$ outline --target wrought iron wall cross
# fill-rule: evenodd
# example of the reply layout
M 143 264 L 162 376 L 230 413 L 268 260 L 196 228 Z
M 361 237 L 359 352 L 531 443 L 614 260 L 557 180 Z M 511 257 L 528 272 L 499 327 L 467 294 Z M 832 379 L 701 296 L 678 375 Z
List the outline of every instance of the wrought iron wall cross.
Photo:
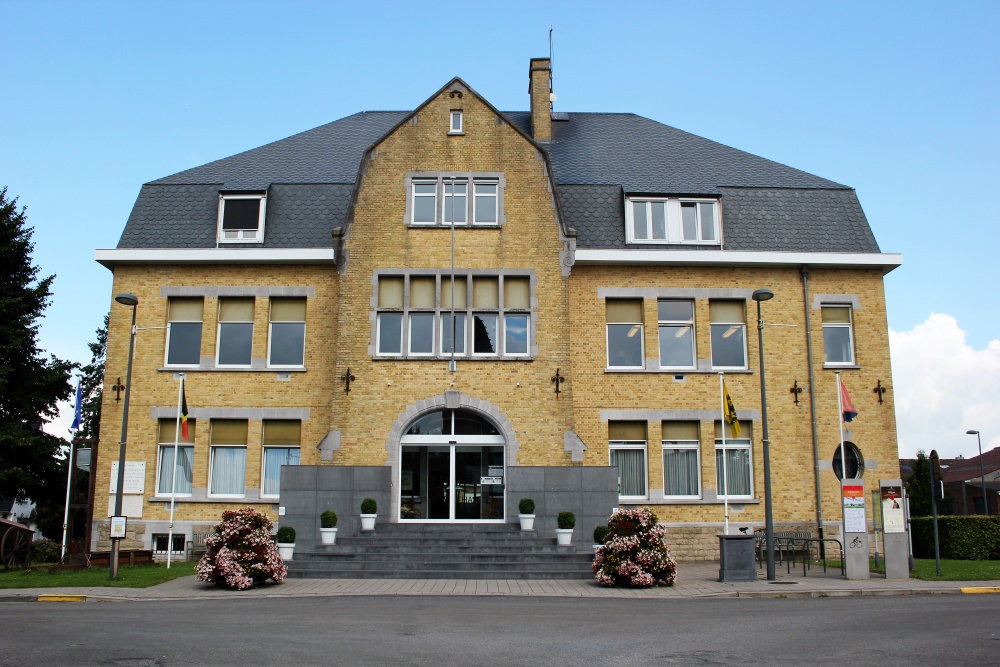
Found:
M 122 383 L 120 375 L 115 383 L 111 388 L 116 394 L 115 400 L 120 402 L 121 398 L 120 393 L 124 391 L 125 387 Z

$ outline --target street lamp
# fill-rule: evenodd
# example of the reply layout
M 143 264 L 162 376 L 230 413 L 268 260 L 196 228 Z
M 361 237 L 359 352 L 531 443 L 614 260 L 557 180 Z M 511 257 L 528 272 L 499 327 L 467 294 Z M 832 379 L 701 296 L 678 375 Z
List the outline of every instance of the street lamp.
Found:
M 981 439 L 980 432 L 977 430 L 967 430 L 967 434 L 973 434 L 977 436 L 977 440 L 979 447 L 979 454 L 981 473 L 981 484 L 984 506 L 985 515 L 989 516 L 989 512 L 988 499 L 986 494 L 985 477 L 983 460 L 982 456 Z
M 136 309 L 138 300 L 136 296 L 128 292 L 119 294 L 114 298 L 117 302 L 132 308 L 132 320 L 126 377 L 120 445 L 116 493 L 115 497 L 114 516 L 122 516 L 123 492 L 125 472 L 126 446 L 132 371 L 134 344 L 136 332 Z M 112 538 L 112 545 L 110 561 L 110 579 L 116 579 L 118 572 L 118 561 L 120 546 L 120 539 Z
M 763 454 L 765 497 L 765 530 L 767 577 L 767 581 L 775 581 L 774 524 L 773 520 L 768 428 L 763 339 L 763 322 L 761 312 L 761 302 L 772 299 L 775 295 L 770 289 L 762 288 L 755 290 L 752 294 L 752 299 L 757 302 L 757 316 L 762 416 L 763 436 Z

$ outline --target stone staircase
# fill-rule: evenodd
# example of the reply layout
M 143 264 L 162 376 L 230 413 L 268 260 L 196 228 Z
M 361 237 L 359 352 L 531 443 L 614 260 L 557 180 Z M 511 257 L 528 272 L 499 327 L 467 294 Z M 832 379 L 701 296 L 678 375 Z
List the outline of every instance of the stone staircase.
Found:
M 336 545 L 316 545 L 312 551 L 295 550 L 293 561 L 286 561 L 289 578 L 428 579 L 584 579 L 593 577 L 591 566 L 594 554 L 589 536 L 579 535 L 580 543 L 567 547 L 556 546 L 554 537 L 539 537 L 535 531 L 521 531 L 518 526 L 509 524 L 396 524 L 378 524 L 375 531 L 364 531 L 354 536 L 338 535 Z

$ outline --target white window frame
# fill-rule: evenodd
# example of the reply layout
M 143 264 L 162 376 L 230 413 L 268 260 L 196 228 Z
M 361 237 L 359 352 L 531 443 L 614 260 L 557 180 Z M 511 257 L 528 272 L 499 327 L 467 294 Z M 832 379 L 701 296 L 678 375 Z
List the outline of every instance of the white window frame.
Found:
M 282 324 L 293 324 L 301 322 L 297 320 L 280 320 L 276 321 L 271 319 L 271 309 L 275 300 L 273 297 L 269 303 L 268 332 L 267 364 L 268 368 L 285 369 L 283 368 L 296 369 L 305 367 L 305 348 L 307 331 L 306 330 L 306 319 L 301 320 L 303 336 L 302 353 L 302 363 L 289 365 L 275 364 L 271 363 L 271 345 L 274 338 L 273 333 L 273 324 L 277 323 Z
M 262 446 L 261 455 L 260 498 L 279 498 L 281 494 L 269 494 L 265 493 L 266 469 L 267 451 L 272 449 L 291 450 L 297 450 L 299 453 L 299 463 L 294 465 L 301 465 L 301 444 L 297 446 L 291 444 L 287 445 L 268 445 Z
M 213 498 L 245 498 L 247 486 L 246 474 L 247 468 L 247 445 L 231 445 L 220 444 L 216 445 L 210 445 L 209 458 L 209 470 L 207 496 Z M 212 492 L 212 486 L 214 477 L 215 461 L 215 454 L 218 449 L 242 449 L 244 458 L 243 465 L 244 469 L 243 480 L 243 492 L 239 494 L 222 494 Z
M 612 465 L 611 452 L 618 450 L 641 450 L 643 462 L 643 495 L 627 495 L 619 494 L 619 500 L 644 500 L 649 498 L 649 479 L 648 442 L 635 440 L 620 440 L 616 441 L 609 441 L 609 465 Z
M 463 111 L 459 109 L 451 109 L 449 116 L 449 134 L 464 134 L 464 129 L 463 124 L 464 120 L 463 115 Z
M 457 227 L 464 227 L 468 226 L 470 209 L 469 203 L 470 191 L 472 185 L 468 179 L 462 178 L 443 178 L 441 183 L 437 186 L 441 191 L 440 225 L 446 227 L 456 226 Z M 465 204 L 462 210 L 464 219 L 456 222 L 447 220 L 447 213 L 451 212 L 451 207 L 456 196 L 455 191 L 455 187 L 460 185 L 465 187 L 465 193 L 459 196 L 465 199 Z M 452 193 L 447 193 L 447 186 L 452 185 Z M 413 224 L 428 225 L 431 223 L 415 223 Z
M 824 366 L 829 367 L 852 367 L 856 365 L 856 357 L 853 314 L 854 310 L 852 304 L 836 303 L 821 303 L 821 324 L 824 337 Z M 827 354 L 826 347 L 825 333 L 828 328 L 831 329 L 838 329 L 847 328 L 848 334 L 850 359 L 845 361 L 830 361 L 826 359 Z M 833 308 L 846 309 L 848 313 L 848 323 L 833 322 L 829 323 L 822 321 L 822 309 Z
M 444 306 L 441 292 L 450 278 L 450 273 L 406 273 L 402 276 L 398 271 L 377 273 L 374 289 L 376 305 L 380 280 L 404 277 L 403 308 L 375 306 L 374 338 L 371 349 L 375 358 L 431 359 L 451 359 L 452 353 L 443 349 L 445 338 L 442 328 L 450 315 L 464 316 L 465 326 L 456 332 L 464 342 L 464 353 L 455 352 L 455 358 L 499 359 L 529 359 L 533 358 L 534 325 L 534 287 L 531 274 L 512 271 L 484 272 L 466 270 L 455 273 L 456 285 L 462 282 L 462 289 L 466 291 L 466 306 L 453 308 Z M 411 318 L 415 315 L 428 315 L 434 318 L 432 352 L 412 352 Z M 499 306 L 478 307 L 472 306 L 471 287 L 473 278 L 497 278 Z M 435 279 L 435 302 L 433 307 L 410 308 L 410 278 L 430 277 Z M 474 321 L 477 316 L 496 319 L 496 337 L 494 350 L 490 352 L 475 352 Z M 384 315 L 399 314 L 402 323 L 400 351 L 383 351 L 380 347 Z M 529 291 L 529 308 L 505 308 L 505 279 L 528 279 Z M 507 350 L 507 317 L 525 317 L 526 323 L 526 347 L 524 352 L 511 352 Z
M 172 494 L 168 491 L 160 492 L 161 482 L 168 483 L 170 479 L 162 479 L 163 475 L 169 474 L 169 471 L 163 470 L 162 459 L 164 449 L 173 451 L 174 447 L 174 443 L 158 443 L 158 447 L 156 463 L 157 467 L 155 494 L 156 497 L 165 497 L 169 498 Z M 187 448 L 192 450 L 192 488 L 193 490 L 194 445 L 186 442 L 182 444 L 177 444 L 177 451 Z M 192 496 L 192 492 L 184 493 L 174 492 L 173 498 L 188 498 Z M 174 466 L 176 470 L 176 462 Z
M 662 355 L 662 349 L 658 349 L 660 368 L 665 369 L 695 369 L 697 366 L 697 346 L 696 337 L 695 304 L 693 300 L 689 299 L 657 299 L 658 333 L 658 340 L 664 336 L 663 327 L 687 327 L 689 331 L 691 346 L 691 363 L 687 365 L 677 366 L 664 365 Z M 681 302 L 690 304 L 691 308 L 691 316 L 690 320 L 681 320 L 659 319 L 659 305 L 664 302 Z
M 674 499 L 700 499 L 702 495 L 702 481 L 701 477 L 702 465 L 700 453 L 700 442 L 696 440 L 662 440 L 661 456 L 661 460 L 668 450 L 674 450 L 695 451 L 696 456 L 698 475 L 696 476 L 697 488 L 695 494 L 668 494 L 667 487 L 666 462 L 663 463 L 663 490 L 665 498 Z
M 174 322 L 181 323 L 190 323 L 197 322 L 202 325 L 202 335 L 204 335 L 204 302 L 202 305 L 202 318 L 199 320 L 168 320 L 166 330 L 166 337 L 164 355 L 164 366 L 171 368 L 194 368 L 199 367 L 201 362 L 200 353 L 200 342 L 199 345 L 199 356 L 196 362 L 188 364 L 169 364 L 172 325 Z M 168 315 L 170 308 L 168 297 Z M 201 340 L 201 335 L 198 339 Z
M 222 368 L 251 368 L 253 363 L 253 344 L 255 324 L 253 320 L 227 320 L 224 322 L 221 318 L 221 313 L 222 301 L 227 297 L 222 297 L 218 304 L 217 331 L 215 353 L 215 362 L 217 367 Z M 250 357 L 247 364 L 224 364 L 220 362 L 220 355 L 222 335 L 221 334 L 223 324 L 251 324 Z M 256 301 L 254 298 L 254 312 L 256 316 Z
M 717 199 L 705 198 L 681 198 L 634 196 L 626 196 L 625 205 L 626 243 L 631 244 L 702 245 L 721 245 L 722 230 L 721 209 L 720 203 Z M 712 204 L 714 212 L 714 226 L 715 238 L 710 240 L 683 238 L 682 205 L 687 203 Z M 652 213 L 652 205 L 655 202 L 663 203 L 665 210 L 665 238 L 653 238 Z M 646 203 L 646 223 L 647 238 L 643 239 L 634 237 L 634 204 Z M 698 206 L 698 232 L 701 237 L 701 206 Z
M 445 339 L 445 330 L 446 322 L 445 318 L 453 315 L 456 318 L 455 333 L 456 344 L 461 337 L 463 343 L 461 353 L 457 349 L 459 345 L 455 344 L 456 350 L 453 355 L 457 358 L 468 357 L 470 347 L 469 340 L 469 317 L 467 309 L 457 309 L 453 311 L 449 309 L 442 308 L 437 319 L 439 328 L 438 332 L 439 354 L 443 357 L 452 357 L 452 351 L 446 351 L 443 346 Z M 463 321 L 463 325 L 460 329 L 456 322 L 460 316 Z
M 219 244 L 239 243 L 244 244 L 250 243 L 262 244 L 264 240 L 266 205 L 267 194 L 220 194 L 218 206 L 218 221 L 217 238 Z M 256 229 L 224 230 L 223 226 L 225 206 L 226 202 L 233 200 L 259 200 L 258 225 Z M 249 231 L 254 231 L 254 235 L 248 235 Z M 235 232 L 236 236 L 226 236 Z
M 715 353 L 714 348 L 710 349 L 712 365 L 712 370 L 745 370 L 749 368 L 748 363 L 748 354 L 747 325 L 745 321 L 741 322 L 715 322 L 710 320 L 710 348 L 712 340 L 711 332 L 715 326 L 738 327 L 742 330 L 743 346 L 743 364 L 734 366 L 723 366 L 715 364 Z
M 406 336 L 407 340 L 406 347 L 408 357 L 433 357 L 437 342 L 436 339 L 436 331 L 439 326 L 440 318 L 435 316 L 434 311 L 420 310 L 410 310 L 407 316 Z M 413 349 L 413 343 L 412 334 L 413 330 L 412 321 L 414 317 L 428 317 L 431 321 L 431 341 L 430 350 L 426 352 L 415 352 Z
M 606 322 L 606 345 L 605 343 L 607 369 L 612 370 L 642 370 L 645 366 L 644 333 L 644 323 L 640 321 L 631 323 L 621 322 Z M 610 331 L 612 326 L 631 326 L 638 329 L 635 334 L 629 337 L 639 336 L 640 350 L 640 364 L 629 366 L 614 366 L 611 364 Z M 643 301 L 643 317 L 645 316 L 644 303 Z M 637 299 L 621 299 L 624 300 L 639 300 Z
M 745 495 L 728 495 L 729 501 L 738 500 L 754 499 L 754 468 L 752 443 L 750 439 L 746 438 L 733 439 L 727 438 L 725 444 L 725 448 L 726 452 L 738 450 L 743 450 L 747 451 L 747 459 L 749 482 L 749 493 Z M 713 456 L 716 462 L 716 472 L 717 486 L 722 486 L 719 484 L 720 478 L 717 460 L 718 453 L 723 451 L 723 442 L 721 438 L 716 438 Z M 719 488 L 717 494 L 718 499 L 726 497 L 728 489 Z M 723 453 L 723 465 L 725 465 L 725 453 Z M 731 481 L 727 478 L 727 483 Z
M 168 550 L 158 550 L 156 547 L 156 541 L 158 537 L 167 538 L 169 543 L 171 533 L 151 533 L 150 546 L 154 554 L 159 555 L 165 555 L 169 552 L 173 555 L 182 555 L 186 552 L 184 546 L 187 539 L 186 533 L 180 532 L 175 532 L 172 536 L 174 543 L 180 542 L 180 549 L 174 548 L 174 544 L 168 544 Z
M 504 193 L 506 182 L 502 172 L 409 172 L 406 177 L 406 209 L 404 222 L 407 226 L 420 227 L 496 228 L 503 226 L 505 221 L 504 210 Z M 444 221 L 445 197 L 444 184 L 450 182 L 466 184 L 466 198 L 465 221 L 454 223 Z M 475 201 L 475 189 L 477 184 L 482 185 L 486 184 L 495 185 L 496 191 L 494 199 L 494 222 L 474 222 L 476 210 Z M 434 221 L 415 222 L 413 218 L 416 208 L 416 198 L 421 197 L 431 198 L 435 198 Z M 417 194 L 415 185 L 434 185 L 434 193 Z
M 500 185 L 498 179 L 482 178 L 472 180 L 471 187 L 471 191 L 468 195 L 472 197 L 472 225 L 480 227 L 495 227 L 499 225 L 499 215 Z M 494 221 L 477 222 L 477 215 L 479 211 L 479 196 L 476 190 L 478 186 L 491 186 L 495 188 L 492 198 L 493 204 L 493 212 Z M 489 198 L 489 194 L 483 196 Z

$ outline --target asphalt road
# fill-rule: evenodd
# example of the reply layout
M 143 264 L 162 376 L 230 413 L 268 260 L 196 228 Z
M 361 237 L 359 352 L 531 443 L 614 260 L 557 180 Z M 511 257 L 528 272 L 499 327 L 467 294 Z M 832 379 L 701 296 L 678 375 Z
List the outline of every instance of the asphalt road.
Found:
M 675 665 L 997 665 L 1000 661 L 1000 595 L 947 596 L 785 599 L 652 600 L 466 597 L 330 597 L 320 598 L 60 604 L 46 603 L 0 603 L 0 666 L 9 667 L 40 665 L 95 665 L 115 667 L 143 667 L 185 665 L 339 665 L 460 666 Z

